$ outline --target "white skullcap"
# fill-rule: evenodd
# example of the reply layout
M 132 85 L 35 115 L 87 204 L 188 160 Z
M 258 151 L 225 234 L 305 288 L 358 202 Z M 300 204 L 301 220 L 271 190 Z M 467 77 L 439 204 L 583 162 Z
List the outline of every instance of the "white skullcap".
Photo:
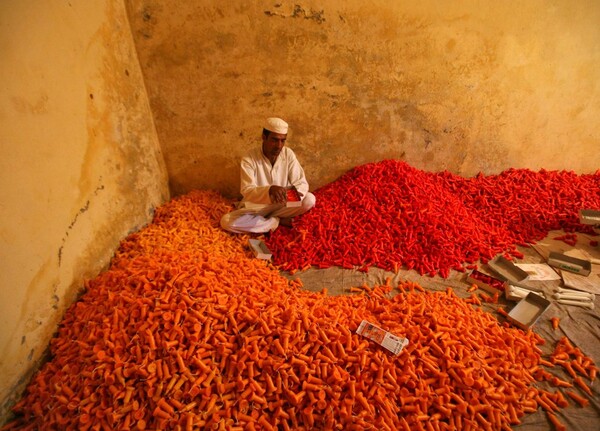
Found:
M 288 124 L 284 120 L 274 117 L 270 117 L 272 118 L 267 118 L 265 124 L 263 128 L 271 132 L 279 134 L 288 134 Z

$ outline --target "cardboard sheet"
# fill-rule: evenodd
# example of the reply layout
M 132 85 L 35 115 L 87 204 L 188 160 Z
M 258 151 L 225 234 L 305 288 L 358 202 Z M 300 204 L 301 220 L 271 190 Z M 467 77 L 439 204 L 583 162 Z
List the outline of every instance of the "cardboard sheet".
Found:
M 568 272 L 569 271 L 560 271 L 564 282 L 565 287 L 567 287 L 587 292 L 593 293 L 597 295 L 600 295 L 600 274 L 596 273 L 596 274 L 593 273 L 588 276 L 584 276 Z

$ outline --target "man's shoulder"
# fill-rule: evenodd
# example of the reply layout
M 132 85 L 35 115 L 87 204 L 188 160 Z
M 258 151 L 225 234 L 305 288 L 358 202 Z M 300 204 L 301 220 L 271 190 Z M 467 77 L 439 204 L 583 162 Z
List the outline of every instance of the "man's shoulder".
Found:
M 253 161 L 259 160 L 261 158 L 262 154 L 262 149 L 260 148 L 253 148 L 246 152 L 246 153 L 242 158 L 242 160 Z
M 296 157 L 294 152 L 290 147 L 284 146 L 282 150 L 282 154 L 287 158 L 293 158 L 295 159 Z
M 246 153 L 247 156 L 254 156 L 261 155 L 262 153 L 262 149 L 259 145 L 258 147 L 253 147 L 249 149 Z

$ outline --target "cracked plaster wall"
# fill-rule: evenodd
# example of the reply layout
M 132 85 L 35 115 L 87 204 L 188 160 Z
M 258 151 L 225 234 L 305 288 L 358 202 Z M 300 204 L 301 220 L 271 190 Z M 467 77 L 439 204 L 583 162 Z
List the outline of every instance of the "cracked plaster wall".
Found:
M 92 278 L 107 265 L 121 239 L 150 220 L 155 207 L 169 198 L 166 173 L 123 1 L 90 0 L 85 2 L 20 0 L 0 3 L 0 146 L 2 153 L 0 160 L 0 266 L 2 275 L 0 282 L 0 424 L 8 417 L 8 410 L 44 357 L 49 341 L 66 309 L 82 291 L 85 279 Z
M 448 170 L 468 177 L 480 172 L 492 175 L 510 167 L 537 169 L 570 169 L 584 174 L 600 168 L 600 133 L 595 123 L 600 114 L 600 2 L 592 0 L 520 1 L 392 1 L 388 0 L 276 1 L 239 1 L 226 3 L 216 0 L 179 2 L 176 7 L 166 0 L 125 0 L 170 180 L 171 192 L 179 194 L 195 188 L 216 189 L 232 197 L 238 193 L 239 158 L 260 140 L 262 119 L 273 114 L 287 119 L 291 127 L 288 142 L 303 162 L 312 190 L 329 182 L 356 165 L 388 158 L 403 159 L 415 167 L 431 171 Z

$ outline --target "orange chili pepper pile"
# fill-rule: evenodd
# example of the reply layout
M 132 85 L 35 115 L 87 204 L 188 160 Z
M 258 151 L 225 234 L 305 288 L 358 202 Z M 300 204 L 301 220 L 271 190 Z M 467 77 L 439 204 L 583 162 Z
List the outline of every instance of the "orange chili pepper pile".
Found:
M 311 211 L 294 221 L 295 230 L 280 228 L 268 239 L 267 244 L 274 254 L 274 262 L 284 270 L 299 270 L 312 266 L 323 268 L 334 266 L 367 270 L 372 266 L 396 272 L 400 268 L 414 269 L 421 274 L 448 276 L 451 269 L 465 271 L 480 260 L 484 262 L 501 253 L 518 258 L 523 257 L 517 246 L 537 242 L 556 229 L 593 233 L 592 227 L 579 224 L 578 209 L 600 207 L 600 171 L 589 175 L 578 175 L 573 172 L 518 169 L 509 169 L 497 175 L 464 178 L 447 172 L 431 173 L 416 169 L 401 161 L 386 160 L 356 167 L 333 182 L 315 191 L 317 204 Z
M 486 430 L 509 429 L 524 415 L 541 407 L 548 411 L 550 420 L 557 420 L 553 413 L 568 404 L 561 392 L 537 389 L 535 379 L 567 383 L 543 369 L 559 363 L 574 367 L 575 377 L 592 378 L 596 366 L 567 342 L 561 342 L 550 362 L 543 359 L 538 345 L 543 342 L 536 334 L 501 325 L 495 318 L 456 296 L 452 290 L 430 294 L 416 283 L 401 283 L 398 294 L 390 296 L 391 286 L 360 286 L 358 295 L 330 296 L 303 291 L 297 282 L 289 282 L 268 263 L 253 258 L 245 245 L 248 237 L 227 235 L 218 228 L 218 219 L 229 207 L 222 197 L 210 192 L 193 192 L 158 208 L 153 222 L 124 240 L 107 270 L 86 284 L 85 294 L 69 308 L 50 347 L 52 357 L 31 380 L 23 399 L 13 408 L 17 418 L 3 429 L 115 430 L 173 429 L 286 430 L 318 429 L 329 430 Z M 363 318 L 410 341 L 397 357 L 355 332 Z M 586 398 L 571 384 L 571 399 L 583 404 Z

